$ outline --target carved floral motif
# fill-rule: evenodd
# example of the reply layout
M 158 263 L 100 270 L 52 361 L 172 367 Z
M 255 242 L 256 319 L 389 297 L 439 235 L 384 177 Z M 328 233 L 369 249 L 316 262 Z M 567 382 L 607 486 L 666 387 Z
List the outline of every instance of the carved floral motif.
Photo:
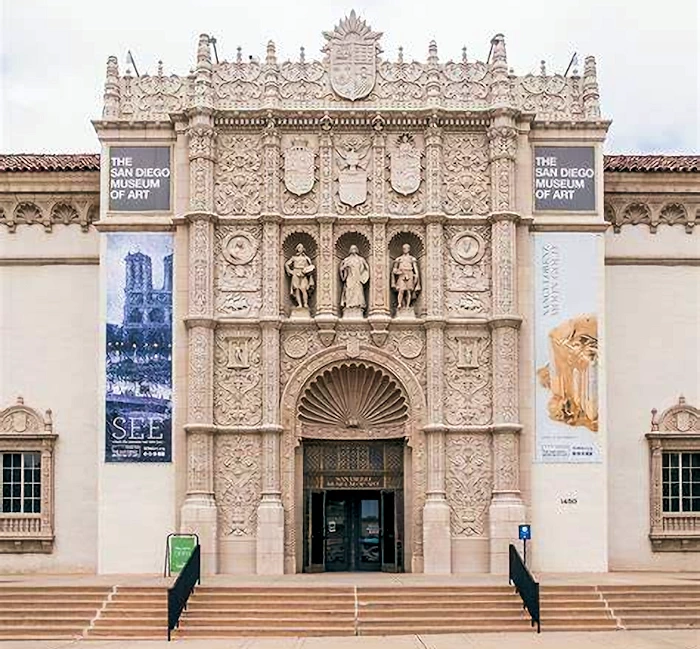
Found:
M 451 528 L 453 536 L 461 537 L 484 536 L 488 534 L 486 522 L 492 487 L 491 452 L 488 436 L 481 434 L 468 435 L 448 434 L 446 442 L 446 493 L 451 512 Z
M 490 186 L 488 152 L 485 133 L 460 134 L 448 133 L 444 135 L 443 168 L 443 209 L 448 214 L 487 214 L 489 210 L 490 196 Z
M 218 527 L 220 537 L 234 536 L 255 536 L 257 525 L 257 507 L 260 499 L 262 478 L 261 465 L 261 443 L 260 436 L 256 434 L 228 434 L 217 436 L 214 469 L 214 484 L 218 513 Z
M 257 136 L 220 133 L 217 139 L 217 147 L 218 157 L 215 169 L 214 192 L 215 206 L 217 213 L 224 215 L 232 214 L 253 215 L 260 213 L 262 204 L 262 156 L 260 150 L 260 140 Z

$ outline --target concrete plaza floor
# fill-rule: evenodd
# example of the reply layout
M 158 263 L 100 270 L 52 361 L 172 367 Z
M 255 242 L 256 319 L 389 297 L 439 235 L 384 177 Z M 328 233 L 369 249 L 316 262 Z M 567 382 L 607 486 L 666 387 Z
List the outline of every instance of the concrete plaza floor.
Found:
M 539 635 L 527 633 L 500 633 L 345 637 L 293 638 L 244 638 L 221 640 L 196 639 L 167 641 L 163 640 L 122 640 L 30 641 L 0 641 L 0 649 L 176 649 L 181 646 L 190 649 L 563 649 L 700 649 L 700 629 L 694 630 L 586 632 L 544 632 Z

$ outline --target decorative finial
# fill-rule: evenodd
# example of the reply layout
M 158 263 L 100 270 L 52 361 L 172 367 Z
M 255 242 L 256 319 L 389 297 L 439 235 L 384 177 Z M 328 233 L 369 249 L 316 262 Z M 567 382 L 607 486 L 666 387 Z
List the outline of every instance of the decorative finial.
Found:
M 48 408 L 45 412 L 45 416 L 44 420 L 45 428 L 46 431 L 50 431 L 52 427 L 52 410 Z
M 502 67 L 507 71 L 507 56 L 504 35 L 499 33 L 494 36 L 491 42 L 492 50 L 492 54 L 491 61 L 494 67 Z
M 17 399 L 17 405 L 24 405 L 24 399 L 22 396 L 18 396 Z
M 595 119 L 600 118 L 599 92 L 597 78 L 596 62 L 594 56 L 589 56 L 585 58 L 583 84 L 583 107 L 585 117 Z
M 300 49 L 300 61 L 302 64 L 305 63 L 305 50 L 304 46 L 301 46 Z
M 159 60 L 158 63 L 158 69 L 157 67 L 158 72 L 158 76 L 161 77 L 163 76 L 163 64 L 162 60 Z
M 206 34 L 201 34 L 199 37 L 197 55 L 197 59 L 198 67 L 204 65 L 211 64 L 210 41 L 210 37 Z
M 654 407 L 651 411 L 652 416 L 651 421 L 651 430 L 654 431 L 658 431 L 659 429 L 659 423 L 657 415 L 659 411 L 655 408 Z
M 236 59 L 237 63 L 241 63 L 242 61 L 242 50 L 241 46 L 238 46 L 236 49 L 237 54 L 236 55 Z
M 403 51 L 403 46 L 399 46 L 398 51 L 398 61 L 399 63 L 403 63 L 404 62 Z
M 678 405 L 681 406 L 685 405 L 686 403 L 686 398 L 682 395 L 680 395 L 678 401 Z
M 467 48 L 468 47 L 464 46 L 462 48 L 462 62 L 466 64 L 467 62 Z
M 541 76 L 546 76 L 546 64 L 545 60 L 541 60 L 540 63 L 540 72 Z
M 266 64 L 271 65 L 276 65 L 277 62 L 276 57 L 276 50 L 274 41 L 270 40 L 267 45 L 266 60 Z
M 428 62 L 432 64 L 438 64 L 438 53 L 437 44 L 434 39 L 430 41 L 429 46 Z

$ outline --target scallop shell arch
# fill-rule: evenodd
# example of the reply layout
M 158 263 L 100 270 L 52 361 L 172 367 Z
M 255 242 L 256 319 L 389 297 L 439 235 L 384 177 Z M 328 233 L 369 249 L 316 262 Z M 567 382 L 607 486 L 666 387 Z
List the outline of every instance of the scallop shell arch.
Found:
M 326 370 L 316 377 L 308 386 L 299 402 L 298 411 L 300 420 L 307 423 L 334 426 L 341 428 L 357 428 L 366 430 L 403 423 L 408 417 L 408 403 L 403 391 L 393 378 L 380 369 L 364 363 L 344 363 Z

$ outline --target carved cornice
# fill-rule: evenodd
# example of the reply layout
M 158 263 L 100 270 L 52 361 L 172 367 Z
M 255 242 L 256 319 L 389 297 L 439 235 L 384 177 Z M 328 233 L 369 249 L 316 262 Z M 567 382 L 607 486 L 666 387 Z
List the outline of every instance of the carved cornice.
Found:
M 656 233 L 660 225 L 669 226 L 682 225 L 688 235 L 692 233 L 696 224 L 700 219 L 700 209 L 696 196 L 676 196 L 672 194 L 660 195 L 628 194 L 606 194 L 605 200 L 604 215 L 605 220 L 612 225 L 615 233 L 620 233 L 624 225 L 646 225 L 651 233 Z
M 14 233 L 18 225 L 41 225 L 46 232 L 51 232 L 55 225 L 79 225 L 83 232 L 87 232 L 92 224 L 96 222 L 99 217 L 99 197 L 94 194 L 70 194 L 52 193 L 44 194 L 36 192 L 26 194 L 22 193 L 0 194 L 0 225 L 5 225 L 9 233 Z

